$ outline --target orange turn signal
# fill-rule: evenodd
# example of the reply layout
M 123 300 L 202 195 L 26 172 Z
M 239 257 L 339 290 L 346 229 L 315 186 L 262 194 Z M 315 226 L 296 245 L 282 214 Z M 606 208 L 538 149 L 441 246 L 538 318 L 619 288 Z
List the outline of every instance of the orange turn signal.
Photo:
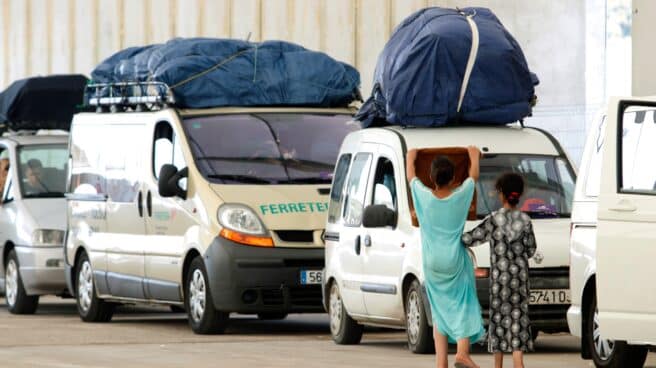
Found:
M 485 278 L 489 277 L 489 269 L 487 268 L 476 268 L 475 271 L 475 277 L 478 278 Z
M 237 243 L 251 246 L 266 247 L 274 247 L 274 243 L 272 238 L 268 237 L 256 236 L 245 234 L 227 229 L 223 228 L 219 235 L 224 238 L 232 241 Z

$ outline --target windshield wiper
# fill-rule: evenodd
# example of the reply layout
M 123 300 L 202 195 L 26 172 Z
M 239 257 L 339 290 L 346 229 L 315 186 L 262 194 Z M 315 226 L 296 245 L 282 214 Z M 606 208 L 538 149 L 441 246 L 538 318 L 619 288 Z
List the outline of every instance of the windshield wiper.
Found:
M 230 180 L 244 183 L 261 184 L 271 184 L 274 182 L 258 177 L 249 175 L 229 174 L 211 174 L 207 177 L 214 179 L 226 180 Z
M 309 178 L 304 178 L 290 179 L 281 184 L 330 184 L 332 183 L 332 179 L 322 178 L 313 177 Z
M 40 193 L 36 193 L 26 194 L 22 196 L 25 198 L 55 198 L 64 197 L 64 193 L 62 192 L 42 192 Z

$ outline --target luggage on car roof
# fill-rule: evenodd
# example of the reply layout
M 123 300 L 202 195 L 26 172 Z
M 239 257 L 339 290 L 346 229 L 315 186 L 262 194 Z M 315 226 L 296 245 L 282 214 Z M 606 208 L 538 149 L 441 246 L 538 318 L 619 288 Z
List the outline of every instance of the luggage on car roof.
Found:
M 91 75 L 94 83 L 150 82 L 163 82 L 171 88 L 176 106 L 187 108 L 202 108 L 228 106 L 302 106 L 335 107 L 347 106 L 359 97 L 360 76 L 358 71 L 350 65 L 335 60 L 323 53 L 308 50 L 298 45 L 280 41 L 268 41 L 259 43 L 230 39 L 192 38 L 177 38 L 161 44 L 129 48 L 116 53 L 97 66 Z
M 53 75 L 42 77 L 33 77 L 15 81 L 4 91 L 0 95 L 0 123 L 4 123 L 11 131 L 23 130 L 56 129 L 69 130 L 72 118 L 78 108 L 83 102 L 84 90 L 88 79 L 82 75 Z
M 530 72 L 524 55 L 518 43 L 489 9 L 476 7 L 459 10 L 434 7 L 421 10 L 408 17 L 397 27 L 379 57 L 374 76 L 374 87 L 371 96 L 355 117 L 367 126 L 386 125 L 439 126 L 457 122 L 483 124 L 506 124 L 520 120 L 531 114 L 532 107 L 535 102 L 534 86 L 538 84 L 537 76 Z

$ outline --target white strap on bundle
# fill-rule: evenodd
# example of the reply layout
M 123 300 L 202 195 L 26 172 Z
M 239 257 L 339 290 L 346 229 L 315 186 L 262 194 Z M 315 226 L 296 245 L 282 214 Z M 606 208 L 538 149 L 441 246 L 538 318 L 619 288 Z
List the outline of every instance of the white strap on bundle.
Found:
M 471 74 L 474 66 L 478 51 L 479 45 L 479 36 L 478 29 L 476 24 L 473 20 L 474 14 L 466 16 L 466 20 L 470 26 L 472 35 L 472 43 L 469 56 L 464 75 L 461 87 L 457 110 L 458 114 L 460 112 Z

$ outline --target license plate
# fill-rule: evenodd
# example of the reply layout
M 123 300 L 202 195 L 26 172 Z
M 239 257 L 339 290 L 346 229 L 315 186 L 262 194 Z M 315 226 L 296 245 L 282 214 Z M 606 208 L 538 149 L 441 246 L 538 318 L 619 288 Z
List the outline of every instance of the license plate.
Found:
M 300 277 L 302 286 L 303 285 L 321 284 L 322 282 L 322 277 L 323 275 L 321 270 L 303 270 L 302 269 Z
M 530 292 L 529 302 L 534 305 L 561 304 L 571 304 L 570 290 L 566 289 L 531 289 Z

